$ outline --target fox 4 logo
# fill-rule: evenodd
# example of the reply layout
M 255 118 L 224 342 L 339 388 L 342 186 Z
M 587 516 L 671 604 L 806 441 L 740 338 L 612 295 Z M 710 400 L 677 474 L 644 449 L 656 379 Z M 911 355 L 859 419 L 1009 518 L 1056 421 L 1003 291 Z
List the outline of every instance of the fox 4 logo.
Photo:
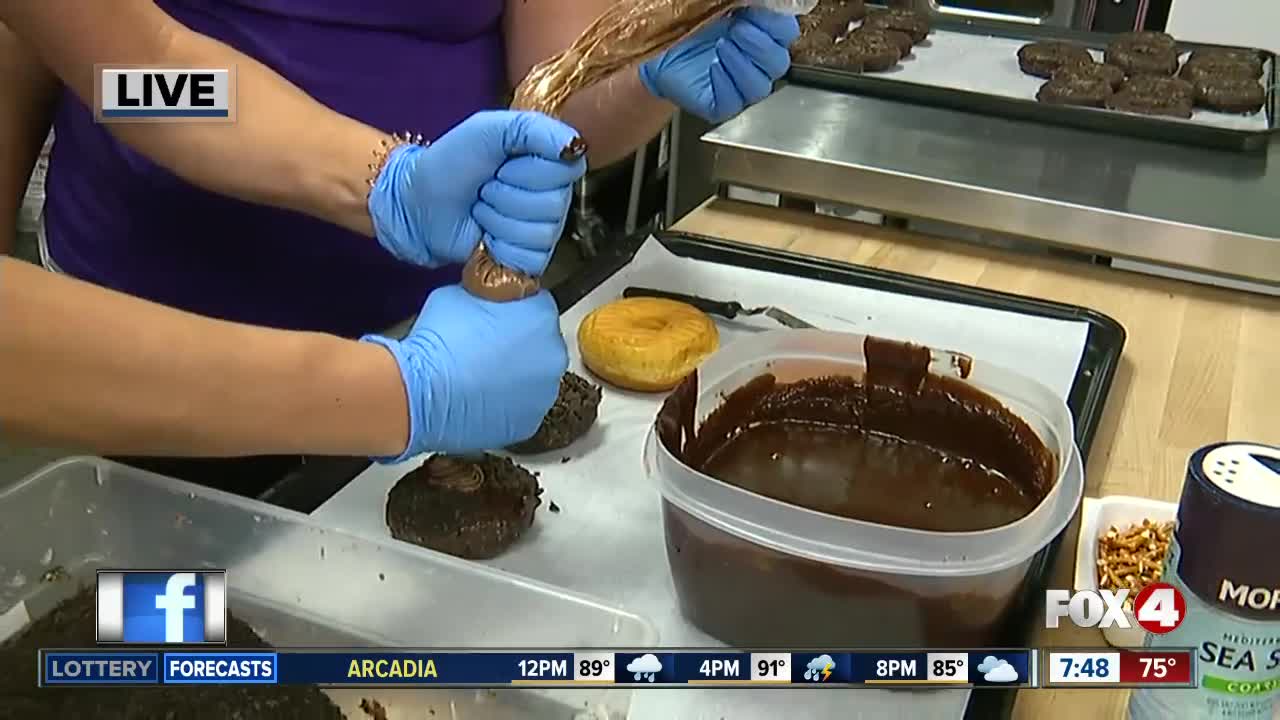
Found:
M 1131 591 L 1127 589 L 1080 590 L 1074 593 L 1067 590 L 1049 589 L 1046 593 L 1046 628 L 1057 628 L 1061 619 L 1067 617 L 1078 627 L 1106 629 L 1113 628 L 1130 629 L 1132 625 L 1125 607 Z M 1132 615 L 1142 629 L 1155 634 L 1163 634 L 1173 631 L 1182 623 L 1186 614 L 1185 599 L 1177 588 L 1165 583 L 1155 583 L 1144 588 L 1134 598 Z

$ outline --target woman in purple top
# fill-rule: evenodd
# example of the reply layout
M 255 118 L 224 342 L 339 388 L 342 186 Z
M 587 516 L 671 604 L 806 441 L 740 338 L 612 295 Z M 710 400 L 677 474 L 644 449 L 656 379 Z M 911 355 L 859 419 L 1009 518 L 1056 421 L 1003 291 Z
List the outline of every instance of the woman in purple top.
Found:
M 115 0 L 110 3 L 0 1 L 0 18 L 25 44 L 5 36 L 0 61 L 23 72 L 4 108 L 0 141 L 14 150 L 0 180 L 16 199 L 42 139 L 51 109 L 56 139 L 47 178 L 42 254 L 49 268 L 103 287 L 215 319 L 354 338 L 388 350 L 400 372 L 407 418 L 398 459 L 427 450 L 460 451 L 497 447 L 531 434 L 555 395 L 567 358 L 552 304 L 545 295 L 498 307 L 452 291 L 427 306 L 404 342 L 368 335 L 414 314 L 431 291 L 456 282 L 458 265 L 482 239 L 500 262 L 536 274 L 545 269 L 568 209 L 569 188 L 586 168 L 551 151 L 576 132 L 586 140 L 595 166 L 614 162 L 657 133 L 676 106 L 718 122 L 765 96 L 790 64 L 786 47 L 799 33 L 794 18 L 759 10 L 740 11 L 637 67 L 622 72 L 570 100 L 561 123 L 530 113 L 488 112 L 534 64 L 565 47 L 611 0 L 473 0 L 461 4 L 416 0 Z M 237 67 L 237 121 L 232 124 L 97 124 L 91 110 L 95 62 L 177 67 Z M 430 146 L 396 145 L 373 178 L 368 166 L 391 131 L 421 133 Z M 160 453 L 233 455 L 266 450 L 196 446 L 159 449 Z M 82 352 L 92 355 L 107 341 L 91 330 L 80 337 Z M 111 332 L 146 332 L 146 328 L 121 317 Z M 183 357 L 209 352 L 208 344 L 194 336 Z M 189 408 L 182 422 L 196 422 L 209 408 Z M 146 441 L 122 444 L 149 453 Z

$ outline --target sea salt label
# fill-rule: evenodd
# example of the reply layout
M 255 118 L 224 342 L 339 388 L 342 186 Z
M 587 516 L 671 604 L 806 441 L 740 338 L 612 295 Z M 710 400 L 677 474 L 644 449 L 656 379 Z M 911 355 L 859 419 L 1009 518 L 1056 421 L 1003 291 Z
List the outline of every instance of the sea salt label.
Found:
M 1273 720 L 1280 705 L 1280 564 L 1273 551 L 1280 543 L 1280 449 L 1237 442 L 1207 447 L 1193 454 L 1178 513 L 1178 523 L 1162 577 L 1185 596 L 1187 607 L 1185 621 L 1166 635 L 1147 635 L 1147 648 L 1193 648 L 1196 654 L 1195 689 L 1159 689 L 1135 691 L 1130 704 L 1130 718 L 1145 720 Z

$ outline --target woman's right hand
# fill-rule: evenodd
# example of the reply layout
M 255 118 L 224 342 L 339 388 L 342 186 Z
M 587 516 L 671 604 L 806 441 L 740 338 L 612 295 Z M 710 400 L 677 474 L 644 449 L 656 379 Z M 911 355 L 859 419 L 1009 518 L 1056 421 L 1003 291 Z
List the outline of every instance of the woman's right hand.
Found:
M 535 276 L 542 274 L 561 235 L 571 201 L 573 184 L 586 173 L 586 158 L 561 159 L 561 152 L 577 138 L 576 131 L 555 119 L 533 112 L 491 111 L 474 114 L 427 147 L 406 144 L 393 150 L 371 191 L 368 203 L 378 241 L 399 259 L 430 267 L 464 262 L 482 239 L 497 262 Z
M 558 396 L 560 381 L 568 366 L 568 352 L 560 330 L 558 308 L 546 290 L 524 300 L 496 303 L 474 297 L 459 286 L 445 286 L 431 293 L 407 338 L 398 341 L 379 336 L 366 336 L 363 340 L 385 346 L 395 357 L 405 386 L 410 414 L 410 438 L 402 455 L 381 462 L 399 462 L 426 451 L 464 453 L 500 448 L 532 436 Z

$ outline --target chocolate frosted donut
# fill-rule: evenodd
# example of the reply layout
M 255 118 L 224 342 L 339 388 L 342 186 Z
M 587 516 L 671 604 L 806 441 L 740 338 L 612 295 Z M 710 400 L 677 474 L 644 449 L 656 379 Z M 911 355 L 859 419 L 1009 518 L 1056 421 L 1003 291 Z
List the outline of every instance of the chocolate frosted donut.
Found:
M 834 36 L 842 36 L 848 31 L 851 24 L 862 19 L 866 14 L 865 0 L 822 0 L 814 10 L 801 18 L 802 33 L 807 28 L 811 31 L 821 31 Z
M 822 17 L 819 13 L 819 10 L 816 6 L 814 10 L 797 18 L 801 37 L 809 34 L 818 31 Z
M 1194 92 L 1190 84 L 1178 79 L 1169 77 L 1146 76 L 1133 78 L 1126 82 L 1120 91 L 1107 98 L 1105 106 L 1110 109 L 1140 114 L 1188 118 L 1192 117 Z
M 394 538 L 466 559 L 487 559 L 499 555 L 515 543 L 532 524 L 542 491 L 534 475 L 507 458 L 484 453 L 477 462 L 469 458 L 437 454 L 429 457 L 423 465 L 402 477 L 389 492 L 385 511 L 388 528 Z
M 1175 48 L 1153 40 L 1143 40 L 1132 37 L 1126 37 L 1112 42 L 1105 50 L 1105 62 L 1118 67 L 1129 76 L 1153 75 L 1158 76 L 1172 76 L 1178 69 L 1178 56 Z
M 911 55 L 914 44 L 909 35 L 898 31 L 873 28 L 869 28 L 864 25 L 851 33 L 849 37 L 860 36 L 875 36 L 886 40 L 898 49 L 901 59 Z
M 601 387 L 572 372 L 567 372 L 561 379 L 558 397 L 533 436 L 521 442 L 509 446 L 507 450 L 516 454 L 531 454 L 547 452 L 564 448 L 586 434 L 597 418 L 602 396 Z
M 863 24 L 863 28 L 874 29 L 883 29 L 906 33 L 916 45 L 923 42 L 931 32 L 931 27 L 926 17 L 912 10 L 895 8 L 868 14 Z
M 1113 91 L 1119 89 L 1125 80 L 1124 72 L 1115 66 L 1094 62 L 1084 64 L 1064 66 L 1054 72 L 1053 78 L 1066 74 L 1101 79 L 1107 82 Z
M 1224 60 L 1222 61 L 1202 62 L 1198 64 L 1185 63 L 1179 73 L 1178 77 L 1194 85 L 1199 83 L 1208 82 L 1218 79 L 1227 79 L 1244 80 L 1256 82 L 1258 77 L 1247 63 Z
M 1194 96 L 1194 88 L 1190 83 L 1176 78 L 1159 76 L 1140 76 L 1129 78 L 1120 89 L 1129 91 L 1139 94 L 1164 94 L 1188 100 L 1192 100 Z
M 1020 69 L 1027 74 L 1044 78 L 1052 78 L 1054 72 L 1064 66 L 1094 63 L 1093 57 L 1085 47 L 1066 42 L 1052 41 L 1029 43 L 1019 49 L 1017 55 Z
M 864 32 L 880 32 L 892 43 L 897 46 L 903 59 L 911 55 L 913 51 L 914 42 L 909 34 L 900 31 L 887 29 L 865 29 Z
M 1165 48 L 1171 50 L 1176 50 L 1177 42 L 1175 38 L 1167 33 L 1156 31 L 1138 31 L 1122 33 L 1115 36 L 1114 41 L 1142 44 Z
M 808 64 L 819 67 L 838 69 L 855 73 L 863 72 L 864 68 L 862 56 L 858 53 L 850 52 L 847 41 L 838 41 L 825 51 L 817 52 L 808 58 Z
M 885 35 L 880 33 L 864 32 L 860 30 L 836 45 L 836 52 L 843 61 L 849 65 L 856 65 L 869 72 L 878 72 L 887 70 L 895 66 L 903 55 L 897 45 Z
M 830 34 L 820 30 L 815 30 L 807 34 L 803 34 L 791 47 L 790 51 L 793 63 L 797 65 L 820 65 L 824 64 L 823 60 L 833 56 L 835 49 L 835 38 Z
M 1108 80 L 1100 76 L 1081 73 L 1074 73 L 1065 69 L 1056 73 L 1053 78 L 1043 84 L 1037 93 L 1036 98 L 1039 102 L 1049 104 L 1098 107 L 1104 107 L 1106 100 L 1114 93 L 1114 88 Z
M 1256 79 L 1237 77 L 1205 77 L 1193 83 L 1195 104 L 1214 111 L 1235 114 L 1251 114 L 1261 110 L 1266 100 L 1266 91 Z
M 1205 70 L 1218 74 L 1243 75 L 1252 79 L 1262 78 L 1264 67 L 1263 59 L 1257 52 L 1244 49 L 1220 48 L 1203 48 L 1193 51 L 1183 67 L 1183 70 Z

